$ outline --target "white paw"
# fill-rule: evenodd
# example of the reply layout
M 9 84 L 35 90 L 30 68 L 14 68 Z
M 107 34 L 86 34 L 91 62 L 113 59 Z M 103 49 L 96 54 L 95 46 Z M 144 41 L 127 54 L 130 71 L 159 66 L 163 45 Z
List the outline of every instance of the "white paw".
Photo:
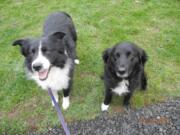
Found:
M 52 100 L 51 103 L 52 101 L 52 106 L 55 106 L 54 102 Z M 55 99 L 58 104 L 58 99 L 59 98 Z
M 70 102 L 69 101 L 69 96 L 67 97 L 63 97 L 63 99 L 62 106 L 65 111 L 69 106 Z
M 79 59 L 75 59 L 74 61 L 76 65 L 77 63 L 77 66 L 80 62 Z
M 107 111 L 109 107 L 109 105 L 104 105 L 106 104 L 102 103 L 101 108 L 102 111 Z

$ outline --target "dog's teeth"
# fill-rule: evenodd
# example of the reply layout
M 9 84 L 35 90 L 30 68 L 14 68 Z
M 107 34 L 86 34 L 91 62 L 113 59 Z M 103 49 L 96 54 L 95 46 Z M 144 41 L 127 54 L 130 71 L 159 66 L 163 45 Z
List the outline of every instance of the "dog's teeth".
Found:
M 77 59 L 74 60 L 75 64 L 77 64 L 77 65 L 81 62 Z
M 101 108 L 102 111 L 107 111 L 109 107 L 109 105 L 104 105 L 106 104 L 102 103 Z
M 69 97 L 63 97 L 63 101 L 62 106 L 65 111 L 69 106 L 70 102 L 69 101 Z

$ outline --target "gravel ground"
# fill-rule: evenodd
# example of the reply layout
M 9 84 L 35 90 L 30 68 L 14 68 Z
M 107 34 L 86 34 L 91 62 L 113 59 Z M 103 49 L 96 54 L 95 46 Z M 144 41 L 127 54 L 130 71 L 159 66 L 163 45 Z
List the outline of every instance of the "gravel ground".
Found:
M 110 116 L 107 112 L 103 112 L 100 116 L 93 120 L 75 122 L 70 125 L 69 126 L 72 135 L 78 135 L 130 135 L 180 135 L 180 100 L 168 100 L 168 101 L 151 106 L 145 107 L 140 109 L 132 110 L 134 109 L 127 110 L 123 113 L 115 113 L 111 115 Z M 64 131 L 60 128 L 52 128 L 46 133 L 40 134 L 43 135 L 64 135 Z M 34 135 L 37 133 L 32 133 L 29 135 Z

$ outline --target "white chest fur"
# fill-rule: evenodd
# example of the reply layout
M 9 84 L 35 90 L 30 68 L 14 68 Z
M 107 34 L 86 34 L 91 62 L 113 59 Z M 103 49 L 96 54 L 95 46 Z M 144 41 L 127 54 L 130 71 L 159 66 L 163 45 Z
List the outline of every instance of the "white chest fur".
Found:
M 52 88 L 51 89 L 56 91 L 60 90 L 65 89 L 68 87 L 69 79 L 70 79 L 69 77 L 69 73 L 71 64 L 72 63 L 68 61 L 62 69 L 58 67 L 51 67 L 51 70 L 49 72 L 48 77 L 47 79 L 43 81 L 39 80 L 39 78 L 37 74 L 30 74 L 30 77 L 36 81 L 38 85 L 42 87 L 42 89 L 47 90 L 48 88 Z
M 122 81 L 118 83 L 117 87 L 116 87 L 113 89 L 112 90 L 113 92 L 119 95 L 121 95 L 125 93 L 128 93 L 129 92 L 128 88 L 129 82 L 128 80 L 122 80 Z

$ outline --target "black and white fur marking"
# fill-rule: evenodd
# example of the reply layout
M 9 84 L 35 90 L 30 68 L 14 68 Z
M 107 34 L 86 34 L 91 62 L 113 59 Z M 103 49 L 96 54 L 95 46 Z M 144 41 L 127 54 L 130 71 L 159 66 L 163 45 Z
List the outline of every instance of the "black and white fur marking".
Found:
M 104 51 L 103 55 L 104 65 L 104 78 L 103 76 L 105 87 L 105 98 L 103 104 L 102 102 L 101 110 L 104 111 L 108 110 L 109 105 L 111 101 L 113 93 L 114 93 L 120 96 L 124 94 L 124 100 L 123 104 L 127 107 L 130 103 L 130 99 L 135 89 L 140 89 L 145 90 L 147 85 L 147 79 L 144 71 L 144 67 L 147 60 L 147 56 L 144 50 L 138 47 L 134 44 L 129 42 L 123 42 L 123 43 L 115 45 L 115 46 Z
M 19 45 L 21 48 L 21 52 L 25 58 L 25 66 L 27 73 L 28 77 L 34 80 L 42 89 L 46 90 L 51 87 L 54 97 L 58 103 L 58 91 L 63 90 L 64 97 L 63 98 L 63 104 L 62 102 L 63 109 L 67 109 L 69 106 L 69 96 L 71 88 L 72 88 L 74 67 L 75 63 L 79 65 L 79 60 L 77 59 L 76 52 L 76 43 L 77 37 L 75 27 L 71 18 L 67 13 L 61 12 L 56 12 L 49 15 L 45 22 L 42 37 L 35 39 L 30 38 L 28 39 L 20 39 L 13 42 L 13 45 Z

